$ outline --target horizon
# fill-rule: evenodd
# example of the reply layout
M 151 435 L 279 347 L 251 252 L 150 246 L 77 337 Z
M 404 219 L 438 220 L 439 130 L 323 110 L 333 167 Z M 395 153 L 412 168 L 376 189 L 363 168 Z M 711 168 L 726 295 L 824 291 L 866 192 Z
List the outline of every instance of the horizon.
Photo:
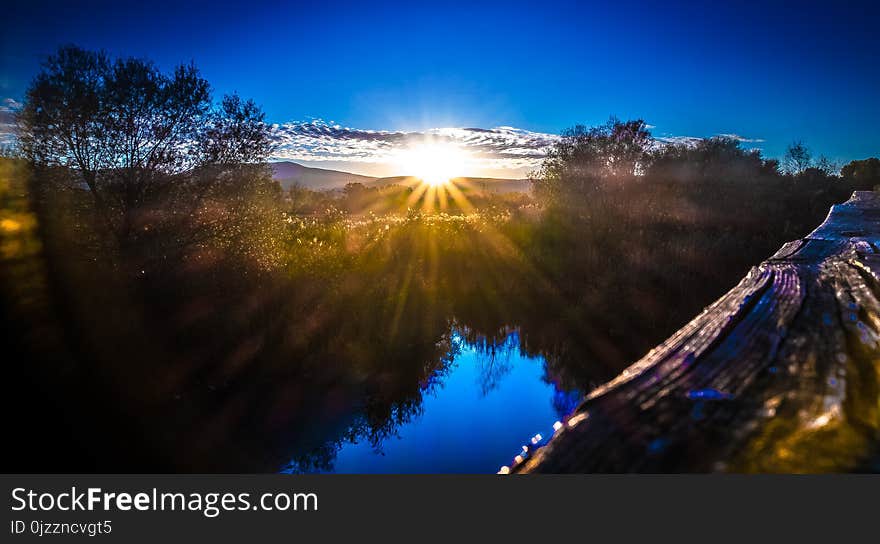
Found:
M 376 180 L 403 178 L 411 178 L 418 179 L 418 176 L 405 173 L 379 176 L 359 173 L 347 170 L 336 168 L 332 168 L 319 161 L 314 164 L 304 164 L 303 161 L 298 161 L 287 159 L 278 159 L 272 158 L 268 160 L 268 165 L 283 164 L 292 164 L 306 168 L 351 175 L 369 178 Z M 520 181 L 527 180 L 529 177 L 514 178 L 485 176 L 454 176 L 450 179 L 460 178 L 481 179 L 489 179 L 505 181 Z
M 7 7 L 2 34 L 0 128 L 9 137 L 11 117 L 42 60 L 61 44 L 73 43 L 115 55 L 152 58 L 162 70 L 192 60 L 213 85 L 215 96 L 234 91 L 259 103 L 278 132 L 279 151 L 272 159 L 378 177 L 401 175 L 399 155 L 420 140 L 456 146 L 467 160 L 456 175 L 521 179 L 539 166 L 545 150 L 563 130 L 576 124 L 599 125 L 614 114 L 622 119 L 643 118 L 659 141 L 684 141 L 721 135 L 732 137 L 769 158 L 780 158 L 790 143 L 802 140 L 814 153 L 840 163 L 880 154 L 880 108 L 874 92 L 880 85 L 880 74 L 870 68 L 880 49 L 872 28 L 879 12 L 876 5 L 825 6 L 813 2 L 800 5 L 795 13 L 780 3 L 763 4 L 761 9 L 681 3 L 662 7 L 558 4 L 543 10 L 517 5 L 405 7 L 386 2 L 367 11 L 363 6 L 338 4 L 308 7 L 256 3 L 244 11 L 225 4 L 121 6 L 99 0 L 88 10 L 58 2 L 38 2 Z M 477 22 L 493 18 L 495 33 L 486 33 Z M 176 39 L 155 41 L 162 34 Z

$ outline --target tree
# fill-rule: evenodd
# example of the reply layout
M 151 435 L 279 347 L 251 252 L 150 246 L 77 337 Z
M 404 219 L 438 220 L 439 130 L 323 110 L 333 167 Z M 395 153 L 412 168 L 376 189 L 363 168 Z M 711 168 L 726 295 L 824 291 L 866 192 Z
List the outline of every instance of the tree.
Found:
M 839 175 L 840 169 L 839 164 L 823 155 L 822 154 L 816 163 L 815 168 L 821 172 L 825 177 L 835 176 Z
M 870 190 L 874 187 L 880 184 L 880 159 L 872 157 L 864 160 L 853 160 L 841 169 L 841 176 L 847 181 L 853 184 L 856 188 L 864 190 Z
M 812 160 L 811 154 L 808 148 L 800 141 L 796 141 L 790 145 L 787 149 L 783 159 L 783 166 L 786 173 L 790 175 L 796 175 L 801 173 L 812 165 Z
M 651 135 L 644 121 L 640 119 L 622 122 L 613 117 L 603 125 L 589 128 L 583 125 L 578 125 L 563 132 L 562 137 L 549 152 L 534 182 L 537 196 L 558 200 L 563 194 L 585 194 L 612 180 L 621 180 L 634 177 L 643 169 L 647 151 L 651 142 Z
M 717 136 L 685 144 L 670 144 L 659 147 L 652 151 L 651 158 L 645 173 L 647 178 L 653 181 L 659 181 L 708 185 L 719 183 L 736 183 L 745 180 L 755 180 L 763 176 L 775 174 L 779 163 L 775 161 L 767 161 L 762 158 L 759 151 L 743 149 L 738 139 L 721 136 Z
M 122 248 L 130 244 L 157 222 L 179 226 L 236 174 L 243 175 L 242 165 L 264 164 L 272 148 L 272 139 L 260 109 L 251 101 L 244 101 L 236 95 L 225 97 L 219 106 L 212 104 L 210 86 L 193 65 L 180 65 L 169 74 L 161 72 L 151 61 L 133 58 L 110 59 L 105 53 L 85 50 L 75 46 L 65 46 L 49 57 L 27 91 L 25 103 L 19 117 L 20 141 L 23 154 L 38 168 L 62 167 L 74 176 L 74 186 L 84 187 L 92 197 L 94 211 Z M 266 177 L 252 168 L 249 176 Z
M 21 154 L 17 146 L 11 143 L 0 143 L 0 158 L 7 159 L 14 159 L 21 158 Z

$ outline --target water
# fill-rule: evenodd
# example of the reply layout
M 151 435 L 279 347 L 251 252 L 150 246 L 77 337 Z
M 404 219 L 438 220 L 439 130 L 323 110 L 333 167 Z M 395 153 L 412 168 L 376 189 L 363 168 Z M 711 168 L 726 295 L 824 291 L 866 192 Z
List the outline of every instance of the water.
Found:
M 539 356 L 532 357 L 521 353 L 518 331 L 512 331 L 501 343 L 468 342 L 458 330 L 452 329 L 449 360 L 440 379 L 427 387 L 419 410 L 411 419 L 396 429 L 396 434 L 375 445 L 365 438 L 339 445 L 331 471 L 340 473 L 493 473 L 510 462 L 535 433 L 549 438 L 553 432 L 553 424 L 571 410 L 582 396 L 581 392 L 562 390 L 546 379 L 545 360 Z M 299 471 L 295 464 L 287 471 Z

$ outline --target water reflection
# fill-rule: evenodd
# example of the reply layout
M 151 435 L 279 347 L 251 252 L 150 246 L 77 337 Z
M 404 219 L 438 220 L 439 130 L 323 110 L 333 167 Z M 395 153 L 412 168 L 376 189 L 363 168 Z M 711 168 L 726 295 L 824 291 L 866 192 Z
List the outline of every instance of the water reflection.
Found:
M 363 437 L 321 448 L 322 453 L 335 458 L 321 469 L 304 462 L 296 455 L 284 472 L 330 471 L 342 473 L 488 473 L 496 471 L 500 461 L 512 458 L 517 452 L 514 448 L 536 434 L 552 435 L 553 423 L 571 410 L 582 395 L 580 391 L 563 389 L 548 380 L 544 357 L 526 355 L 521 351 L 519 331 L 512 329 L 499 343 L 480 336 L 469 342 L 461 329 L 453 328 L 450 334 L 450 349 L 444 357 L 445 365 L 425 387 L 421 404 L 410 420 L 400 425 L 392 435 L 376 444 Z

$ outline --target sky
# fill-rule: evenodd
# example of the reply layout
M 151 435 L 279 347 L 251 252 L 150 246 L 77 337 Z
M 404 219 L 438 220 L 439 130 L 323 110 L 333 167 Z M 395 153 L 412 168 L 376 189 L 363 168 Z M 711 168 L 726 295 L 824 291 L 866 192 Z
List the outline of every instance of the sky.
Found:
M 280 159 L 374 175 L 401 175 L 399 155 L 422 139 L 457 146 L 473 159 L 462 174 L 519 177 L 538 166 L 547 146 L 568 126 L 601 124 L 611 116 L 645 119 L 656 137 L 667 140 L 729 134 L 775 158 L 793 141 L 801 140 L 815 153 L 840 162 L 880 155 L 880 2 L 675 2 L 458 2 L 267 2 L 181 1 L 121 2 L 91 1 L 47 2 L 32 0 L 5 4 L 0 10 L 0 133 L 4 130 L 44 57 L 66 42 L 123 56 L 147 57 L 166 70 L 193 60 L 218 96 L 234 91 L 259 103 L 278 130 Z

